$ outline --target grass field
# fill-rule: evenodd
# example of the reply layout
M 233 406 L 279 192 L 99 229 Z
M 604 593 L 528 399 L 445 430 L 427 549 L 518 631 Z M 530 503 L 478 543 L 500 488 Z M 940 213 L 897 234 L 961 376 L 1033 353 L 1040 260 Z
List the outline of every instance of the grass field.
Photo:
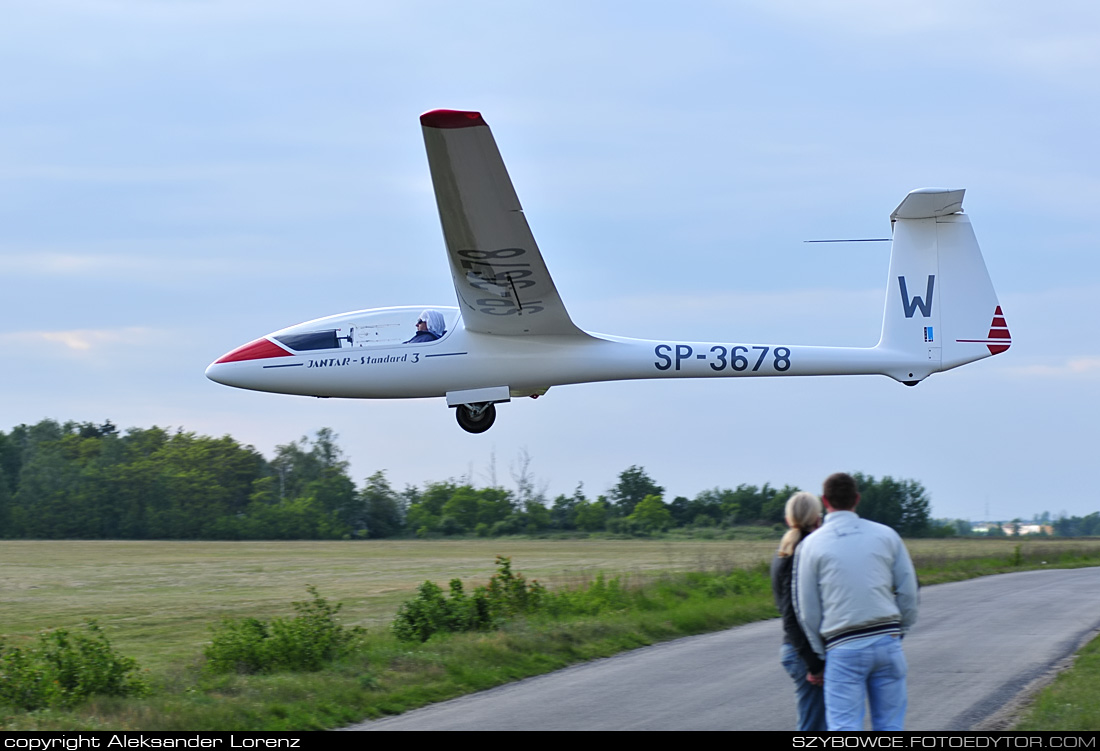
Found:
M 214 542 L 0 541 L 0 599 L 4 602 L 1 633 L 6 636 L 30 636 L 45 628 L 76 625 L 96 617 L 120 649 L 154 671 L 173 661 L 199 655 L 211 627 L 223 617 L 287 615 L 290 601 L 307 599 L 306 585 L 315 585 L 328 600 L 343 603 L 342 620 L 374 630 L 386 627 L 400 603 L 411 596 L 420 583 L 428 579 L 442 583 L 456 577 L 467 583 L 483 583 L 493 574 L 496 554 L 512 556 L 516 569 L 553 587 L 584 581 L 601 571 L 642 577 L 666 571 L 703 570 L 752 564 L 770 558 L 775 542 L 681 542 L 618 540 L 474 540 L 458 541 L 281 542 Z
M 312 584 L 329 600 L 344 603 L 343 621 L 373 630 L 386 627 L 401 601 L 409 598 L 420 583 L 428 579 L 444 584 L 456 576 L 468 584 L 485 582 L 493 573 L 495 555 L 511 555 L 515 568 L 553 588 L 588 580 L 598 572 L 642 578 L 663 572 L 726 569 L 770 560 L 775 541 L 558 540 L 500 539 L 496 540 L 303 542 L 0 541 L 0 600 L 4 605 L 0 633 L 9 637 L 30 636 L 45 628 L 76 625 L 96 617 L 120 649 L 154 671 L 172 662 L 198 656 L 212 626 L 223 617 L 286 615 L 291 601 L 307 599 L 305 586 Z M 917 567 L 982 556 L 1012 556 L 1019 542 L 1000 539 L 916 540 L 908 542 Z M 1024 542 L 1023 552 L 1078 545 L 1100 550 L 1100 541 L 1067 541 Z
M 496 555 L 511 556 L 516 570 L 553 588 L 581 584 L 601 572 L 641 583 L 666 572 L 727 570 L 770 560 L 776 541 L 586 540 L 497 539 L 493 540 L 250 543 L 208 542 L 0 541 L 0 633 L 13 645 L 29 642 L 31 636 L 48 627 L 73 627 L 90 618 L 97 619 L 119 651 L 138 660 L 154 681 L 176 684 L 198 664 L 212 627 L 224 616 L 268 618 L 291 615 L 290 602 L 308 599 L 306 585 L 314 585 L 330 602 L 343 602 L 342 621 L 347 625 L 363 625 L 373 634 L 384 634 L 397 608 L 426 578 L 444 585 L 455 576 L 470 584 L 483 584 L 493 574 Z M 1100 554 L 1100 540 L 916 540 L 908 543 L 922 581 L 928 583 L 1019 569 L 1068 552 Z M 148 719 L 179 708 L 153 702 L 134 719 L 135 727 L 150 727 Z M 267 691 L 282 678 L 240 679 L 233 691 Z M 329 714 L 327 720 L 306 716 L 289 725 L 295 727 L 326 726 L 339 714 Z M 379 705 L 384 712 L 434 699 L 430 697 Z M 220 720 L 206 717 L 215 727 L 241 727 L 238 715 Z M 310 679 L 314 696 L 334 677 L 318 674 Z M 72 727 L 65 715 L 38 727 Z M 481 678 L 480 688 L 509 678 Z M 978 557 L 987 561 L 979 570 L 968 562 Z M 515 678 L 538 668 L 516 667 Z M 534 642 L 519 649 L 529 653 L 541 648 Z M 288 683 L 305 690 L 301 675 Z M 243 714 L 261 712 L 251 706 Z

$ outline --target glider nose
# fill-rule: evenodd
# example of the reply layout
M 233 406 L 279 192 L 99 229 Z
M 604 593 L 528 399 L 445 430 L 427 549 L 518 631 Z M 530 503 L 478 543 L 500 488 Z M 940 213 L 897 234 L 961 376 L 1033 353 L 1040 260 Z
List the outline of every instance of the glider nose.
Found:
M 207 378 L 220 384 L 242 388 L 252 388 L 251 380 L 254 369 L 246 366 L 250 361 L 263 360 L 273 358 L 290 357 L 292 353 L 265 337 L 233 349 L 208 366 L 205 372 Z
M 236 385 L 228 376 L 227 369 L 221 362 L 215 361 L 208 366 L 205 371 L 206 377 L 211 380 L 220 384 L 232 386 Z

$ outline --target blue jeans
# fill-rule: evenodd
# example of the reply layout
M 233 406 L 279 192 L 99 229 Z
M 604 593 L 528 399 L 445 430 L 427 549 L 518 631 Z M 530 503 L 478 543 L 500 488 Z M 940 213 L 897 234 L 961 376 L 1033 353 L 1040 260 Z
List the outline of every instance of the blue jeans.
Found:
M 797 706 L 797 731 L 822 731 L 826 729 L 825 698 L 823 689 L 806 681 L 807 667 L 797 651 L 790 644 L 784 643 L 781 648 L 780 656 L 782 665 L 795 683 Z
M 827 653 L 825 673 L 825 695 L 828 729 L 832 731 L 863 730 L 864 706 L 869 700 L 873 730 L 879 731 L 902 731 L 907 704 L 906 683 L 907 666 L 901 646 L 901 636 L 887 635 L 878 637 L 869 637 L 833 647 Z

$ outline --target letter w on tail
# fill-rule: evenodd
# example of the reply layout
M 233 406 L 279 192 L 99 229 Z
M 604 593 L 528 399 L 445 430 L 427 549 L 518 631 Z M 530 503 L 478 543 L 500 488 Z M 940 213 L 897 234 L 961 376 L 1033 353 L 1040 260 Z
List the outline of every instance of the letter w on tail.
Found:
M 926 294 L 923 299 L 919 296 L 914 296 L 911 300 L 908 294 L 906 280 L 904 276 L 899 276 L 898 278 L 904 313 L 906 318 L 912 318 L 918 307 L 923 317 L 931 317 L 932 303 L 935 275 L 929 275 L 927 283 Z

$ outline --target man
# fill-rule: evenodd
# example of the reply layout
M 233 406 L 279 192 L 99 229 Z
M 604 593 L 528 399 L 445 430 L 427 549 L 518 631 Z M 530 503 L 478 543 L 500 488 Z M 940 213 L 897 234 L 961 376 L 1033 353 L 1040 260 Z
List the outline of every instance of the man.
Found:
M 409 340 L 403 343 L 421 343 L 434 341 L 440 338 L 445 332 L 445 321 L 441 313 L 437 311 L 429 309 L 422 312 L 416 324 L 416 334 Z
M 805 539 L 795 552 L 793 587 L 797 616 L 814 651 L 825 659 L 824 684 L 828 730 L 863 730 L 864 702 L 870 701 L 873 730 L 902 730 L 906 708 L 906 663 L 900 644 L 903 634 L 917 621 L 918 587 L 915 572 L 904 543 L 892 528 L 860 518 L 854 512 L 860 498 L 855 480 L 847 474 L 838 473 L 826 478 L 821 499 L 828 513 L 822 528 Z

